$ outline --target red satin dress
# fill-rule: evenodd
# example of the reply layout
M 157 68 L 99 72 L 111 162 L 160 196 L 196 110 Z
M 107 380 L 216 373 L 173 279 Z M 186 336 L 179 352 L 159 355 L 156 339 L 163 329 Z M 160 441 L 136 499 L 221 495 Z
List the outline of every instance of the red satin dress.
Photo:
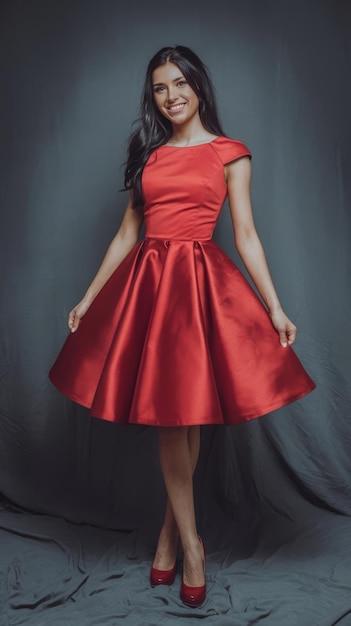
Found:
M 251 153 L 242 142 L 220 136 L 209 143 L 186 147 L 161 146 L 152 153 L 144 169 L 142 182 L 145 199 L 145 238 L 135 246 L 112 275 L 96 297 L 75 333 L 69 335 L 50 373 L 51 382 L 69 398 L 90 409 L 92 416 L 119 423 L 133 423 L 160 426 L 175 426 L 209 424 L 236 424 L 256 418 L 300 398 L 316 387 L 292 349 L 282 347 L 265 308 L 245 278 L 229 258 L 211 239 L 216 222 L 227 193 L 223 165 Z

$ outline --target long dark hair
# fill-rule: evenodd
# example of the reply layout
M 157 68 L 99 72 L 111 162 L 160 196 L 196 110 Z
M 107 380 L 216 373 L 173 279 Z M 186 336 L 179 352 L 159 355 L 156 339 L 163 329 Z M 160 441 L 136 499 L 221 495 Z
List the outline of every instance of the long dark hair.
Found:
M 169 62 L 176 64 L 199 99 L 199 113 L 201 121 L 206 130 L 219 136 L 224 135 L 218 115 L 213 87 L 206 67 L 197 55 L 190 48 L 183 46 L 174 47 L 164 47 L 153 56 L 148 65 L 141 99 L 140 116 L 137 121 L 138 125 L 136 129 L 131 135 L 129 141 L 128 157 L 125 172 L 125 188 L 132 190 L 133 204 L 134 208 L 142 207 L 144 203 L 141 182 L 143 168 L 152 151 L 169 140 L 172 134 L 172 124 L 159 111 L 155 105 L 152 84 L 152 74 L 156 68 Z

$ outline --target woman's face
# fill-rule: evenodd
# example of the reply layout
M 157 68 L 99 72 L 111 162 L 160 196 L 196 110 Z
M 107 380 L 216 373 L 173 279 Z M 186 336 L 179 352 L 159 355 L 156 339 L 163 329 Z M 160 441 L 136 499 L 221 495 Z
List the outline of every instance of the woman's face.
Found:
M 155 104 L 164 117 L 171 121 L 172 124 L 183 124 L 191 120 L 194 116 L 198 116 L 199 100 L 196 94 L 186 80 L 178 66 L 169 62 L 155 69 L 152 75 L 152 82 Z

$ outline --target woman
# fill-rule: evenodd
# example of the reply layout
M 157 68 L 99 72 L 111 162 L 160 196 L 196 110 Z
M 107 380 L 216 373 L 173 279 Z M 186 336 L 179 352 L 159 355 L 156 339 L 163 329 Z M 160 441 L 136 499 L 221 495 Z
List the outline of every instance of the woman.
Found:
M 81 301 L 70 313 L 68 323 L 71 332 L 50 374 L 52 382 L 66 395 L 91 409 L 92 415 L 112 421 L 158 426 L 160 461 L 168 496 L 165 515 L 151 572 L 151 584 L 172 584 L 175 578 L 177 549 L 180 537 L 184 555 L 181 596 L 184 603 L 198 607 L 205 599 L 204 547 L 197 533 L 194 509 L 192 479 L 199 453 L 201 424 L 235 424 L 258 417 L 310 392 L 315 386 L 290 347 L 295 340 L 296 328 L 283 311 L 272 282 L 262 247 L 255 229 L 250 200 L 250 152 L 242 142 L 226 138 L 218 118 L 213 90 L 206 68 L 198 57 L 187 47 L 162 48 L 150 61 L 146 75 L 139 125 L 130 140 L 125 182 L 130 191 L 130 199 L 120 227 L 109 248 L 98 272 Z M 232 262 L 210 238 L 226 195 L 229 201 L 237 249 L 265 305 L 261 301 Z M 143 218 L 146 226 L 146 237 L 137 244 Z

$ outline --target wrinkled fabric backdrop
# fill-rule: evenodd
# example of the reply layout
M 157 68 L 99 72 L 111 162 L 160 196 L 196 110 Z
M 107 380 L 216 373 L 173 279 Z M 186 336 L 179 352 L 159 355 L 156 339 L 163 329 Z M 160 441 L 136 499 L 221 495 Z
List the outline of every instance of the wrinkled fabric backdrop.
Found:
M 194 624 L 199 617 L 208 626 L 326 626 L 351 624 L 350 367 L 350 217 L 351 5 L 347 0 L 219 0 L 215 2 L 164 2 L 15 0 L 2 3 L 2 116 L 1 165 L 2 236 L 0 486 L 1 626 L 119 625 Z M 149 588 L 148 576 L 165 500 L 158 460 L 156 431 L 148 427 L 118 426 L 90 417 L 88 411 L 63 398 L 49 383 L 47 374 L 65 338 L 67 313 L 84 293 L 118 227 L 127 200 L 121 189 L 127 138 L 136 115 L 147 61 L 161 46 L 178 43 L 192 47 L 209 66 L 215 84 L 222 121 L 227 135 L 243 140 L 253 152 L 252 196 L 257 226 L 282 303 L 299 328 L 296 351 L 319 387 L 305 399 L 253 422 L 235 427 L 205 427 L 202 431 L 202 451 L 195 480 L 199 528 L 207 544 L 208 599 L 201 609 L 187 609 L 179 600 L 180 573 L 173 587 Z M 228 208 L 224 207 L 216 231 L 216 241 L 238 264 Z

